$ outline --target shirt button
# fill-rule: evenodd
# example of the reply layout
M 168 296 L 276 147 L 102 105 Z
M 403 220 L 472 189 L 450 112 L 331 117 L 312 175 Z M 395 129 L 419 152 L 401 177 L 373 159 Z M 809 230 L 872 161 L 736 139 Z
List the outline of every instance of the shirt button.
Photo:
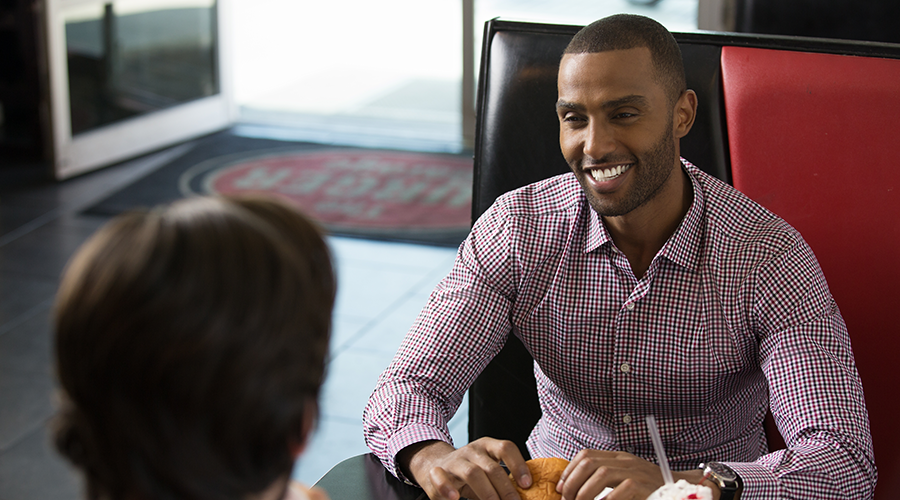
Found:
M 630 446 L 627 446 L 625 449 L 626 452 L 630 454 L 634 454 L 634 448 Z
M 620 370 L 625 373 L 629 373 L 631 370 L 631 366 L 627 363 L 622 363 L 620 366 Z
M 635 305 L 633 302 L 630 302 L 626 304 L 626 309 L 630 311 L 634 309 Z
M 626 414 L 622 418 L 623 423 L 628 424 L 629 424 L 632 422 L 632 418 L 631 416 Z

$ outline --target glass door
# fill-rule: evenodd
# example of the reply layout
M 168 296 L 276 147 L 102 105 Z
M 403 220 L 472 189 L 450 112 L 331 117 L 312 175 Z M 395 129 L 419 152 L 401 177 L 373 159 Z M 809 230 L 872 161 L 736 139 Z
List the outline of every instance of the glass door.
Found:
M 227 67 L 227 0 L 52 0 L 48 2 L 47 23 L 55 172 L 57 178 L 62 179 L 227 127 L 235 118 Z

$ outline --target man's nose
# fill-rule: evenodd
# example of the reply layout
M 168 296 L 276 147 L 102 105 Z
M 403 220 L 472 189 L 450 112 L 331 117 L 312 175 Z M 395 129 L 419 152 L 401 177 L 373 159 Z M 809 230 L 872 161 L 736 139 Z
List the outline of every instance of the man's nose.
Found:
M 616 150 L 617 146 L 612 128 L 609 124 L 595 121 L 592 121 L 587 128 L 587 136 L 584 142 L 583 153 L 592 158 L 599 159 Z

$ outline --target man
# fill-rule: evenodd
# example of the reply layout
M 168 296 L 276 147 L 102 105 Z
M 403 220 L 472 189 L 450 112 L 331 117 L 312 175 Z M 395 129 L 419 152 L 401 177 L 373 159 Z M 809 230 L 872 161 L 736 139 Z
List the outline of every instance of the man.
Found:
M 67 268 L 57 297 L 55 357 L 62 405 L 55 434 L 57 448 L 84 473 L 88 500 L 144 499 L 327 500 L 325 492 L 304 487 L 290 480 L 294 463 L 314 428 L 325 364 L 336 285 L 328 249 L 318 226 L 287 204 L 266 198 L 212 198 L 196 197 L 150 211 L 125 214 L 108 223 L 80 249 Z
M 382 375 L 365 411 L 366 441 L 390 471 L 423 487 L 432 499 L 517 497 L 499 462 L 503 462 L 523 488 L 532 481 L 515 445 L 486 437 L 455 450 L 445 428 L 467 388 L 513 332 L 533 353 L 542 416 L 527 442 L 531 456 L 558 456 L 572 460 L 557 488 L 566 500 L 591 500 L 609 486 L 609 499 L 644 499 L 663 483 L 643 417 L 651 414 L 657 417 L 674 478 L 710 485 L 715 499 L 867 498 L 872 496 L 876 476 L 866 409 L 845 326 L 811 250 L 792 227 L 731 188 L 680 159 L 679 140 L 689 132 L 696 114 L 697 96 L 686 87 L 680 51 L 673 37 L 657 22 L 639 16 L 619 15 L 598 21 L 580 31 L 565 50 L 558 74 L 560 147 L 573 171 L 505 194 L 482 216 L 461 248 L 454 269 L 437 288 L 388 369 Z M 789 447 L 768 454 L 762 423 L 769 406 Z

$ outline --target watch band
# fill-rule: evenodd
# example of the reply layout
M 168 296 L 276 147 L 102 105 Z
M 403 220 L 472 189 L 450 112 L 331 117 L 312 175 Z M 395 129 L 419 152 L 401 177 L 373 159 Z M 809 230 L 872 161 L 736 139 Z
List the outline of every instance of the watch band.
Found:
M 704 470 L 704 476 L 717 485 L 720 491 L 720 500 L 739 500 L 743 488 L 743 484 L 739 475 L 732 469 L 726 465 L 720 462 L 710 462 L 705 464 L 700 464 L 700 468 Z

